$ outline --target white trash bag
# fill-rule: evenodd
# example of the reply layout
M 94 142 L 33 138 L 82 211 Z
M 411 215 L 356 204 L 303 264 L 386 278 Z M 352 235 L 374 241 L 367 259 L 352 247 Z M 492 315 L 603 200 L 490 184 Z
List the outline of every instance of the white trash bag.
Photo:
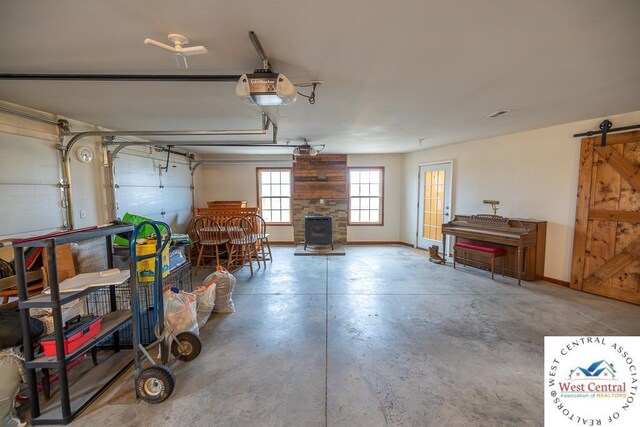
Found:
M 171 288 L 164 293 L 164 312 L 166 327 L 175 335 L 187 331 L 191 332 L 197 335 L 199 334 L 197 319 L 196 296 L 193 294 L 175 288 Z
M 15 398 L 19 391 L 21 382 L 20 363 L 23 363 L 17 361 L 16 354 L 9 350 L 3 350 L 0 354 L 0 425 L 3 427 L 11 427 L 26 426 L 26 423 L 22 423 L 17 416 L 15 408 Z
M 197 318 L 198 328 L 202 328 L 207 322 L 215 306 L 216 294 L 216 285 L 215 281 L 205 285 L 197 287 L 194 292 L 197 302 Z
M 232 295 L 236 282 L 235 277 L 224 268 L 220 266 L 218 266 L 216 271 L 207 277 L 203 282 L 205 286 L 211 283 L 216 283 L 216 296 L 215 305 L 212 312 L 219 313 L 232 313 L 236 311 L 232 299 Z

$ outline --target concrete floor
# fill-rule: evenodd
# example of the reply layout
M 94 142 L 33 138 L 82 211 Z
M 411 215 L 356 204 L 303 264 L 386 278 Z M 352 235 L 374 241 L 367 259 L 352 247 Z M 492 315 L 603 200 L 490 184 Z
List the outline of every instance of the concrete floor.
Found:
M 543 336 L 550 335 L 640 335 L 640 307 L 541 282 L 524 282 L 520 288 L 513 279 L 498 277 L 492 282 L 489 273 L 468 267 L 455 270 L 428 262 L 427 253 L 400 246 L 369 247 L 349 246 L 345 257 L 293 257 L 294 247 L 274 247 L 274 261 L 250 278 L 248 268 L 236 273 L 238 281 L 234 297 L 237 313 L 214 316 L 200 332 L 204 345 L 202 356 L 189 364 L 176 364 L 177 387 L 171 398 L 162 404 L 95 404 L 73 424 L 95 426 L 163 425 L 180 426 L 369 426 L 406 425 L 410 426 L 543 425 Z

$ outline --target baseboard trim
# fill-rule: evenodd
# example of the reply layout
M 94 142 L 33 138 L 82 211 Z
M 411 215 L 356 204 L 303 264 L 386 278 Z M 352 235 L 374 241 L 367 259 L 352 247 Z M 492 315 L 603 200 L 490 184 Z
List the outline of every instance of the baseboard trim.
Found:
M 562 286 L 567 287 L 571 286 L 570 285 L 570 283 L 566 281 L 561 280 L 545 276 L 543 276 L 542 280 L 547 282 Z
M 413 244 L 400 241 L 401 242 L 397 242 L 397 244 L 408 247 L 412 248 L 416 248 L 417 247 Z
M 355 245 L 353 246 L 360 245 L 399 245 L 414 248 L 415 246 L 411 244 L 405 242 L 397 241 L 352 241 L 344 243 L 337 243 L 335 244 Z M 293 241 L 270 241 L 270 245 L 298 245 Z
M 345 245 L 400 245 L 407 246 L 407 245 L 412 247 L 412 245 L 409 245 L 403 242 L 397 241 L 349 241 L 345 243 L 347 244 Z

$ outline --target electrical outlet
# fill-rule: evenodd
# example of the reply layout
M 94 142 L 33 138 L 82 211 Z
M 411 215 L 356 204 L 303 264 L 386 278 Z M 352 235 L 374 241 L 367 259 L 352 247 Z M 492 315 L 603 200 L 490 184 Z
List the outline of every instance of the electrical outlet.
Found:
M 86 218 L 87 214 L 86 210 L 82 209 L 80 211 L 80 218 L 82 219 Z

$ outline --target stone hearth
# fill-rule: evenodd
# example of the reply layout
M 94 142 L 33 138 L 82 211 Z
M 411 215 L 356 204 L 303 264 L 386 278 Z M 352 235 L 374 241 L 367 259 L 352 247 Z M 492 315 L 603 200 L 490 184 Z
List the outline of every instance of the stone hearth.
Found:
M 293 215 L 294 237 L 295 243 L 304 243 L 304 217 L 308 215 L 329 215 L 333 217 L 333 239 L 334 243 L 345 243 L 347 235 L 347 199 L 325 199 L 325 203 L 321 204 L 319 199 L 293 199 Z

